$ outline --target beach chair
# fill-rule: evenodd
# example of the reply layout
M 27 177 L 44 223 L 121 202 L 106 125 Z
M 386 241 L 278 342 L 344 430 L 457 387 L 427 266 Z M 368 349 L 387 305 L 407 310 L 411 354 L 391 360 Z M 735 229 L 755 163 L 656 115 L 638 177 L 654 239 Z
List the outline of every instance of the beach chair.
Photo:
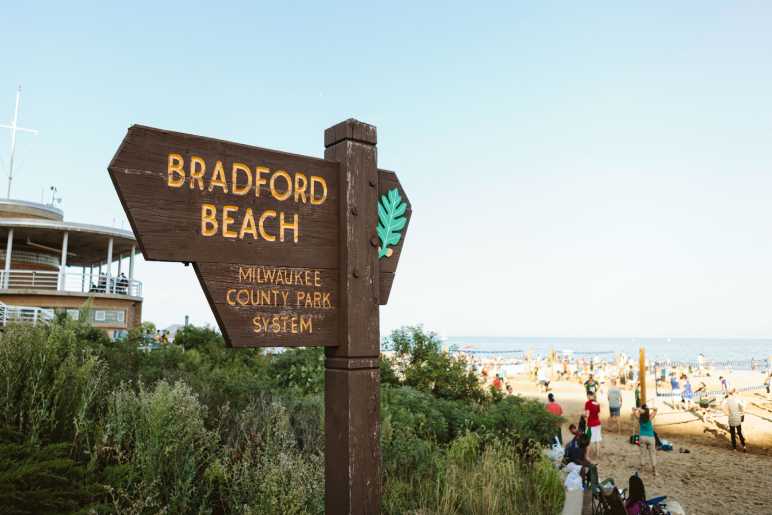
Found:
M 602 482 L 599 482 L 597 465 L 590 465 L 588 472 L 588 478 L 589 486 L 592 496 L 591 506 L 592 510 L 592 515 L 626 515 L 626 511 L 624 506 L 624 502 L 612 479 L 607 479 Z

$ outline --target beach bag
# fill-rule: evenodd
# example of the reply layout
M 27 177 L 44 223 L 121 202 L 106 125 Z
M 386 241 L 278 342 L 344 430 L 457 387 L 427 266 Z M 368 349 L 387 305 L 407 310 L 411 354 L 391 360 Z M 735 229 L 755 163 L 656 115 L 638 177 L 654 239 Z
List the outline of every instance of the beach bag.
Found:
M 660 443 L 659 450 L 666 451 L 672 451 L 673 447 L 672 443 L 667 440 L 663 439 L 660 439 Z
M 631 444 L 635 445 L 639 445 L 639 435 L 637 434 L 632 434 L 629 439 Z
M 561 463 L 564 457 L 564 450 L 555 436 L 555 442 L 550 448 L 547 452 L 547 455 L 551 461 L 555 463 Z
M 670 515 L 686 515 L 686 512 L 678 502 L 673 500 L 667 500 L 663 506 L 663 510 Z
M 580 474 L 582 467 L 579 465 L 574 463 L 570 463 L 564 468 L 569 472 L 564 483 L 566 491 L 582 490 L 583 486 L 582 483 L 582 479 Z

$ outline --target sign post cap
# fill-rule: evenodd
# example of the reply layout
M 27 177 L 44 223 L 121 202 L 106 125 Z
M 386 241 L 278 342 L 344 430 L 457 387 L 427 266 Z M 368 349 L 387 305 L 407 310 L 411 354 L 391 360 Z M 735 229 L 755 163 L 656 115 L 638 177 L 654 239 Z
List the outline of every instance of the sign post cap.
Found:
M 325 149 L 341 142 L 348 140 L 370 145 L 376 145 L 377 141 L 377 132 L 375 126 L 359 121 L 352 117 L 325 130 L 324 137 Z

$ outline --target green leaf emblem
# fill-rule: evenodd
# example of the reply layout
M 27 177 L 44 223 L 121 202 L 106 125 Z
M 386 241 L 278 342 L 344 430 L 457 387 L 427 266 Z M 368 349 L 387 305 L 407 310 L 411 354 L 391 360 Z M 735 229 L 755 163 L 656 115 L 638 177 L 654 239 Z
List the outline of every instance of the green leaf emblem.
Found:
M 398 244 L 407 221 L 404 215 L 408 205 L 403 201 L 397 188 L 393 188 L 381 197 L 378 203 L 378 215 L 379 221 L 376 230 L 381 242 L 379 249 L 379 259 L 392 256 L 393 250 L 388 247 Z

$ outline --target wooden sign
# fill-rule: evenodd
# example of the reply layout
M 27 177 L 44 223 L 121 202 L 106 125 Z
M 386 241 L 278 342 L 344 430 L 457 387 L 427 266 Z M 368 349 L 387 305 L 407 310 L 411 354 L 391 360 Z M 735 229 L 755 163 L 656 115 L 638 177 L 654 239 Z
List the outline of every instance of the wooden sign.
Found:
M 339 212 L 339 162 L 286 153 L 209 138 L 136 125 L 131 127 L 109 166 L 110 174 L 145 259 L 192 263 L 227 343 L 233 346 L 336 346 L 338 338 Z M 383 240 L 375 227 L 371 243 L 380 256 L 379 303 L 387 303 L 411 213 L 409 202 L 394 172 L 378 169 L 379 212 L 391 195 L 397 194 L 403 222 L 394 233 L 396 244 Z
M 412 212 L 409 200 L 395 173 L 376 168 L 376 127 L 349 118 L 325 131 L 325 160 L 137 125 L 130 128 L 108 169 L 145 259 L 192 263 L 227 344 L 236 347 L 325 346 L 326 513 L 378 513 L 380 505 L 379 395 L 379 305 L 387 303 Z

